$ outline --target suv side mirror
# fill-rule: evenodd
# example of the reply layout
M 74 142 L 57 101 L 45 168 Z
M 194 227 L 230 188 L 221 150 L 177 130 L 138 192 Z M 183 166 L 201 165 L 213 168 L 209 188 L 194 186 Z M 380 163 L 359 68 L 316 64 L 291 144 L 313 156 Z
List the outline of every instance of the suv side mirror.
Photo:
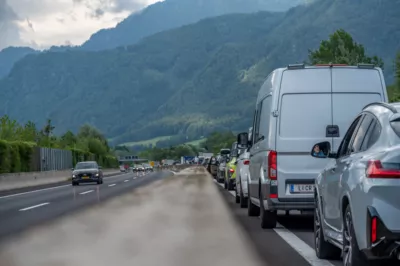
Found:
M 247 148 L 249 143 L 248 138 L 248 133 L 246 132 L 242 132 L 237 135 L 237 147 L 240 149 L 245 149 Z
M 74 171 L 74 168 L 71 168 L 71 171 Z
M 102 169 L 102 166 L 98 166 L 99 169 Z
M 330 142 L 326 141 L 322 142 L 321 142 L 314 145 L 310 153 L 311 156 L 317 158 L 336 158 L 336 153 L 332 153 L 331 150 L 331 146 Z

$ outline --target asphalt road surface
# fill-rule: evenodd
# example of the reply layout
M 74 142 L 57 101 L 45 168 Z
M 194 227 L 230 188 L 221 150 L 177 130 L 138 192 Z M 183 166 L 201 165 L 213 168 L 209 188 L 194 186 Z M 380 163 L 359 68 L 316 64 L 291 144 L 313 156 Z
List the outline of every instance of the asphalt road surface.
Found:
M 313 236 L 313 215 L 302 215 L 298 212 L 294 212 L 288 216 L 283 213 L 278 213 L 278 226 L 274 229 L 262 229 L 260 225 L 260 217 L 248 217 L 246 208 L 240 208 L 239 204 L 235 203 L 234 191 L 228 191 L 223 188 L 223 184 L 215 182 L 220 190 L 226 203 L 232 212 L 235 219 L 248 235 L 252 241 L 253 247 L 259 255 L 268 265 L 285 266 L 343 266 L 342 261 L 335 261 L 321 260 L 316 257 L 314 249 Z M 400 265 L 397 261 L 391 263 L 387 262 L 382 262 L 375 265 L 389 266 Z
M 79 186 L 72 186 L 69 184 L 58 186 L 49 187 L 37 190 L 26 191 L 12 194 L 8 191 L 6 195 L 0 195 L 0 240 L 4 240 L 9 236 L 13 236 L 24 231 L 32 226 L 45 222 L 77 210 L 84 207 L 101 202 L 108 198 L 120 195 L 133 189 L 163 178 L 172 175 L 172 172 L 164 171 L 166 172 L 142 173 L 127 173 L 105 178 L 103 185 L 91 184 L 82 184 Z

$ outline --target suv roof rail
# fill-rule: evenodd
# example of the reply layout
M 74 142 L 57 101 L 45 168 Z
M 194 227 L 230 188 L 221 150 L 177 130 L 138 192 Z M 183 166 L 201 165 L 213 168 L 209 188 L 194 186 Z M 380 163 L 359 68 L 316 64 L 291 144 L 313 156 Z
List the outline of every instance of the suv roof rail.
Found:
M 299 64 L 290 64 L 286 67 L 289 69 L 301 69 L 305 68 L 305 64 L 303 63 Z
M 362 110 L 366 109 L 368 107 L 375 105 L 377 105 L 388 109 L 394 113 L 398 113 L 397 109 L 391 105 L 387 103 L 383 102 L 374 102 L 372 103 L 371 103 L 365 106 Z
M 374 64 L 370 64 L 361 63 L 357 64 L 357 67 L 360 68 L 367 69 L 371 69 L 375 68 L 375 65 Z

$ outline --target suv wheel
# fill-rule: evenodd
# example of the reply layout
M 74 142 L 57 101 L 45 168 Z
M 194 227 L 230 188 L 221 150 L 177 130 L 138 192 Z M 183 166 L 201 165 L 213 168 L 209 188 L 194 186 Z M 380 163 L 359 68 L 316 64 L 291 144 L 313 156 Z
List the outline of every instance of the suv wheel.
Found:
M 316 197 L 315 201 L 314 222 L 314 234 L 315 248 L 316 256 L 320 259 L 339 259 L 341 254 L 341 250 L 326 241 L 325 240 L 321 222 L 321 218 L 318 201 L 318 197 Z
M 368 264 L 365 257 L 358 247 L 353 224 L 352 220 L 352 216 L 350 206 L 349 204 L 346 208 L 344 217 L 343 222 L 343 263 L 344 266 L 364 266 Z
M 276 227 L 277 223 L 277 213 L 278 212 L 274 211 L 265 210 L 263 203 L 264 204 L 262 199 L 264 199 L 261 189 L 259 194 L 260 196 L 260 202 L 261 222 L 261 227 L 264 229 L 272 229 Z

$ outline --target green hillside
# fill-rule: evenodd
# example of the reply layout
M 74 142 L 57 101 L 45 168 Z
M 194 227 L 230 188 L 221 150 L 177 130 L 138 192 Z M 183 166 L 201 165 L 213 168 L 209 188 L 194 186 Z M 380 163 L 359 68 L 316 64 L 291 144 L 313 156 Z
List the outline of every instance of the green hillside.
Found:
M 365 45 L 368 54 L 375 54 L 386 60 L 385 74 L 389 85 L 393 80 L 392 63 L 399 48 L 400 30 L 400 2 L 388 0 L 351 1 L 341 0 L 320 0 L 309 6 L 300 6 L 283 13 L 260 12 L 253 14 L 228 15 L 204 20 L 197 23 L 157 34 L 147 38 L 135 45 L 102 52 L 51 52 L 29 56 L 17 63 L 9 76 L 0 81 L 0 89 L 5 97 L 0 97 L 0 115 L 6 113 L 22 121 L 31 120 L 37 122 L 49 117 L 58 122 L 55 128 L 63 131 L 67 129 L 76 130 L 80 124 L 87 122 L 94 125 L 111 137 L 115 143 L 135 142 L 163 136 L 188 136 L 189 140 L 194 140 L 215 130 L 247 130 L 250 124 L 256 93 L 263 79 L 275 68 L 306 60 L 310 49 L 318 47 L 319 43 L 339 28 L 346 30 L 359 42 Z

